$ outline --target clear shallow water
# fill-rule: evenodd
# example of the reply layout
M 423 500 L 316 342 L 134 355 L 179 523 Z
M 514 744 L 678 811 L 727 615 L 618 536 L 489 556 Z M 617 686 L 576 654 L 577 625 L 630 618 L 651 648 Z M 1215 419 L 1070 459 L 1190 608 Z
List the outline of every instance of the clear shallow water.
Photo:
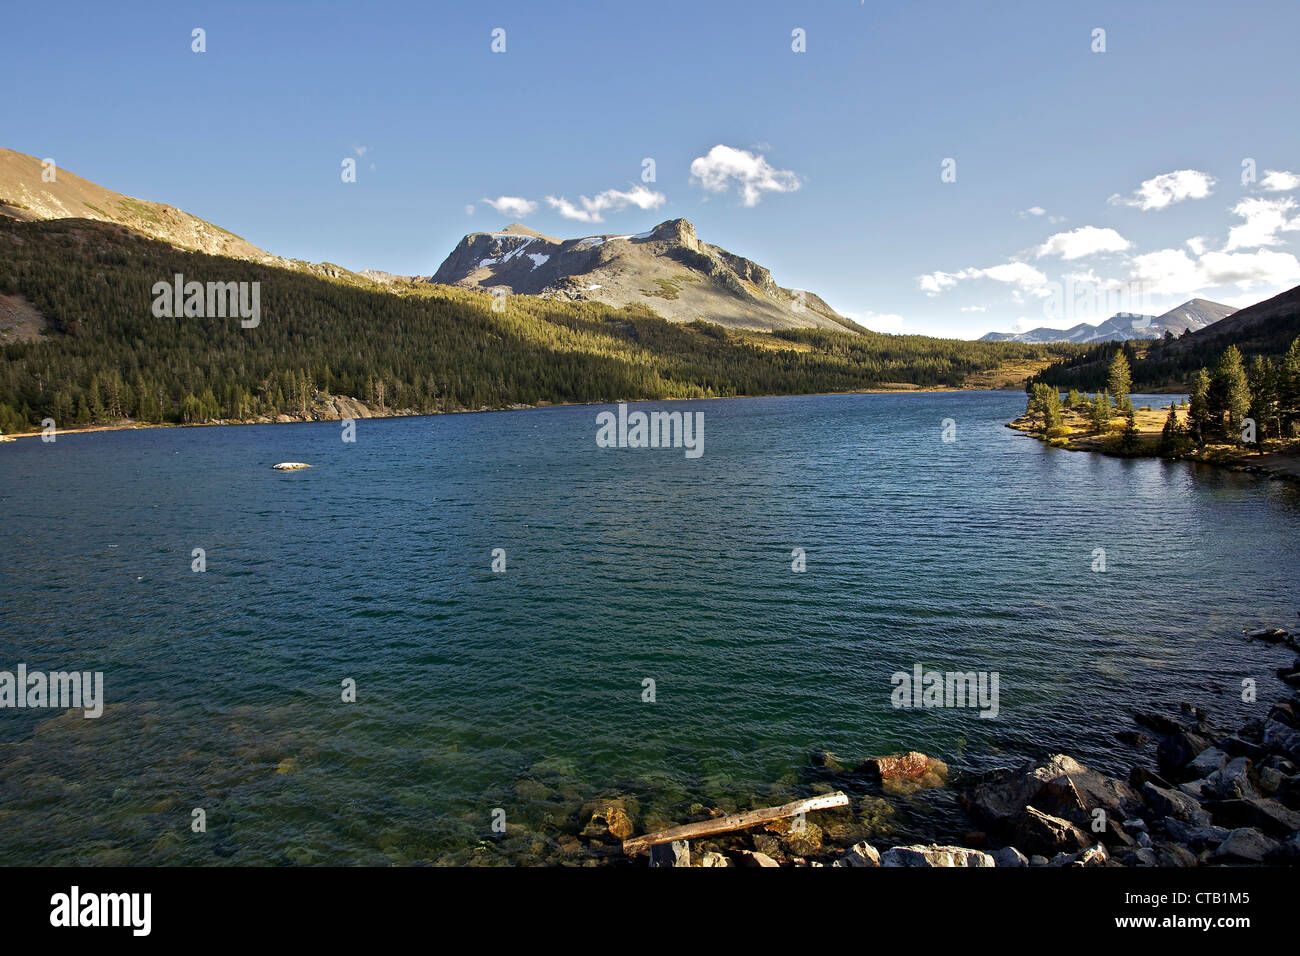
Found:
M 159 430 L 62 436 L 51 446 L 27 438 L 0 448 L 0 668 L 104 670 L 108 705 L 103 719 L 0 710 L 0 863 L 365 863 L 549 858 L 567 816 L 598 792 L 635 796 L 641 825 L 680 823 L 690 804 L 776 803 L 802 793 L 809 750 L 826 747 L 847 763 L 899 749 L 923 749 L 963 773 L 1058 749 L 1122 774 L 1138 757 L 1113 739 L 1130 710 L 1202 702 L 1228 722 L 1260 715 L 1238 701 L 1241 678 L 1259 678 L 1264 701 L 1281 694 L 1278 651 L 1242 641 L 1241 627 L 1294 622 L 1300 553 L 1300 494 L 1293 486 L 1215 470 L 1051 450 L 1003 426 L 1024 407 L 1018 392 L 741 399 L 665 405 L 705 413 L 705 452 L 597 449 L 593 407 L 358 422 L 356 445 L 341 443 L 339 423 Z M 970 710 L 894 710 L 889 675 L 918 663 L 940 670 L 999 671 L 1001 714 L 989 721 Z M 900 799 L 900 830 L 938 836 L 963 829 L 952 788 Z M 493 807 L 523 829 L 489 845 Z M 268 466 L 288 459 L 313 463 L 310 471 L 277 474 Z M 189 833 L 191 808 L 207 810 L 209 833 Z M 358 703 L 340 702 L 340 681 L 357 680 Z M 957 421 L 957 443 L 939 441 L 942 419 Z M 507 573 L 491 573 L 492 549 L 507 550 Z M 207 572 L 189 570 L 194 547 L 207 549 Z M 807 549 L 807 572 L 791 572 L 793 547 Z M 1108 573 L 1090 571 L 1096 547 L 1106 548 Z M 656 681 L 656 703 L 641 702 L 645 677 Z

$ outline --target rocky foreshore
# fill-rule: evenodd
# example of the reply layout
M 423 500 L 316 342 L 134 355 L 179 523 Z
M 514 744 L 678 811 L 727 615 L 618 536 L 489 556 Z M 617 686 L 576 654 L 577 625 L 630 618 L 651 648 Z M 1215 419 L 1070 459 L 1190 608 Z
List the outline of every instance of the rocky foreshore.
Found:
M 1124 781 L 1093 771 L 1069 755 L 1058 753 L 1013 769 L 996 770 L 977 777 L 961 793 L 961 804 L 983 830 L 968 835 L 969 846 L 911 843 L 891 846 L 876 836 L 843 846 L 844 837 L 871 827 L 871 821 L 849 807 L 810 814 L 806 819 L 780 820 L 748 833 L 735 833 L 694 843 L 670 842 L 650 848 L 649 866 L 1026 867 L 1100 866 L 1173 867 L 1300 864 L 1300 693 L 1270 707 L 1265 717 L 1233 730 L 1218 727 L 1203 709 L 1184 703 L 1177 715 L 1134 711 L 1134 726 L 1117 731 L 1118 739 L 1154 757 L 1147 766 L 1135 766 Z M 819 754 L 815 761 L 826 770 L 826 787 L 870 775 L 894 793 L 943 784 L 948 769 L 941 762 L 916 752 L 869 760 L 846 771 L 831 754 Z M 614 845 L 636 831 L 619 800 L 608 800 L 593 808 L 582 839 Z M 1252 637 L 1297 648 L 1296 639 L 1279 630 L 1256 632 Z M 1300 658 L 1277 673 L 1291 687 L 1300 687 Z M 866 798 L 877 817 L 888 815 Z

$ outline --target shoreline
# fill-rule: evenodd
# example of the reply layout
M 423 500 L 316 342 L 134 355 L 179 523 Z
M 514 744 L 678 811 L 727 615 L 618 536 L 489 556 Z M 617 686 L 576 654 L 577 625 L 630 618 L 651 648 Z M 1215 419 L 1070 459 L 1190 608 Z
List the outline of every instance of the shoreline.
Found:
M 553 402 L 427 412 L 419 412 L 407 409 L 379 413 L 366 407 L 372 413 L 353 420 L 438 417 L 448 415 L 483 414 L 565 407 L 601 407 L 610 405 L 702 401 L 723 401 L 739 399 L 821 397 L 848 395 L 905 394 L 936 394 L 970 392 L 1018 392 L 1020 389 L 1002 388 L 935 387 L 931 388 L 873 388 L 834 392 L 788 393 L 660 399 L 638 398 L 596 402 Z M 345 417 L 297 417 L 281 416 L 275 419 L 264 417 L 245 420 L 218 420 L 188 424 L 171 422 L 147 423 L 125 420 L 119 423 L 89 425 L 53 431 L 56 436 L 89 433 L 163 429 L 305 424 L 329 421 L 342 421 Z M 44 431 L 13 432 L 0 437 L 0 441 L 42 437 Z M 330 398 L 346 398 L 341 396 L 321 395 Z
M 1300 482 L 1300 447 L 1293 444 L 1283 451 L 1255 452 L 1238 446 L 1210 445 L 1203 454 L 1163 455 L 1157 449 L 1160 433 L 1168 408 L 1138 413 L 1139 424 L 1144 416 L 1150 425 L 1153 415 L 1159 419 L 1156 428 L 1139 428 L 1140 449 L 1128 453 L 1105 446 L 1119 434 L 1112 430 L 1099 434 L 1083 431 L 1052 438 L 1044 435 L 1037 421 L 1026 412 L 1004 426 L 1050 447 L 1073 452 L 1095 453 L 1114 458 L 1158 460 L 1219 468 L 1273 480 Z M 1077 424 L 1083 420 L 1076 412 L 1066 411 L 1067 421 Z
M 955 794 L 970 829 L 952 844 L 932 842 L 936 831 L 895 826 L 894 815 L 909 808 L 899 798 L 949 786 L 949 768 L 942 760 L 914 751 L 845 762 L 825 751 L 812 751 L 785 806 L 754 808 L 698 802 L 677 821 L 642 818 L 636 798 L 607 790 L 572 798 L 574 808 L 522 866 L 869 867 L 1095 867 L 1300 866 L 1300 657 L 1275 672 L 1293 691 L 1270 705 L 1261 697 L 1258 718 L 1239 728 L 1216 725 L 1205 708 L 1184 702 L 1176 715 L 1131 708 L 1127 725 L 1112 728 L 1112 736 L 1133 752 L 1124 779 L 1092 770 L 1067 753 L 1043 747 L 1043 756 L 968 776 L 957 770 Z M 529 774 L 516 783 L 517 794 L 558 799 L 563 783 Z M 1284 653 L 1300 652 L 1298 636 L 1273 627 L 1246 634 Z M 492 860 L 454 852 L 439 862 L 519 865 L 507 836 Z M 821 803 L 807 812 L 795 812 L 803 802 Z

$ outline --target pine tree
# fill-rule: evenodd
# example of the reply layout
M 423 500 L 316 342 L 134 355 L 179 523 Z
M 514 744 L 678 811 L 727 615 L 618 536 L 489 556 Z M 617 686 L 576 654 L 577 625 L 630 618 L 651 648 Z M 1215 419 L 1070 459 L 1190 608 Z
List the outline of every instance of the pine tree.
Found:
M 1111 402 L 1105 391 L 1098 391 L 1091 402 L 1090 417 L 1093 432 L 1102 433 L 1108 429 L 1112 413 Z
M 1127 454 L 1133 454 L 1138 450 L 1140 443 L 1140 434 L 1136 426 L 1135 413 L 1130 406 L 1127 415 L 1126 424 L 1121 436 L 1121 448 Z
M 1178 418 L 1176 404 L 1171 404 L 1162 432 L 1158 450 L 1162 456 L 1173 457 L 1182 453 L 1186 442 L 1186 434 Z
M 1120 349 L 1115 355 L 1109 367 L 1107 381 L 1108 389 L 1115 403 L 1116 408 L 1122 412 L 1126 412 L 1132 409 L 1130 394 L 1131 388 L 1131 368 L 1124 350 Z
M 1202 367 L 1194 378 L 1189 407 L 1188 420 L 1190 433 L 1199 448 L 1203 449 L 1211 434 L 1212 416 L 1209 403 L 1211 384 L 1210 376 Z
M 1234 345 L 1230 345 L 1221 356 L 1214 375 L 1215 390 L 1221 398 L 1224 412 L 1227 416 L 1226 433 L 1233 442 L 1240 442 L 1240 434 L 1250 406 L 1251 394 L 1240 351 Z

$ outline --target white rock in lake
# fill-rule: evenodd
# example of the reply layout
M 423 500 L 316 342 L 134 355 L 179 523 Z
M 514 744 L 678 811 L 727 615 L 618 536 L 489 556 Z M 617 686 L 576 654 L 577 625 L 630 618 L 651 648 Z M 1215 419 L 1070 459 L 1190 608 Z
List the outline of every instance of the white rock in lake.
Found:
M 299 462 L 282 462 L 273 466 L 273 470 L 281 470 L 286 471 L 306 469 L 312 467 L 311 465 Z

